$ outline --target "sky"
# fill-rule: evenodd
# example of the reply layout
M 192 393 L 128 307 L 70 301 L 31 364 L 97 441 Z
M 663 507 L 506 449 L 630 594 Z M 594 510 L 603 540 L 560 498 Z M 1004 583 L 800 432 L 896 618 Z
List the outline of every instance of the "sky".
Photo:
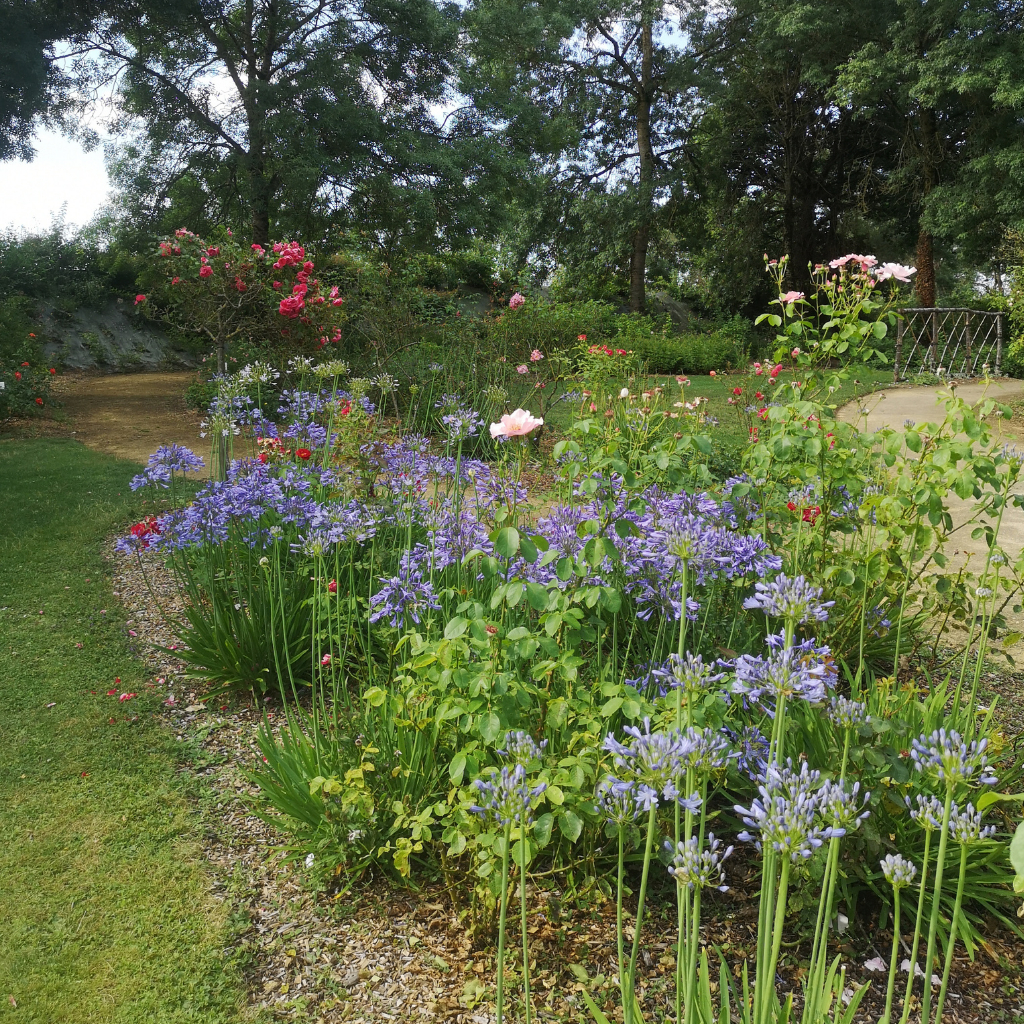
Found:
M 40 231 L 48 229 L 54 217 L 66 203 L 65 224 L 84 227 L 106 201 L 109 185 L 101 146 L 87 153 L 78 142 L 67 139 L 57 133 L 42 128 L 34 139 L 35 159 L 29 163 L 17 160 L 0 162 L 0 232 L 12 227 L 20 231 Z

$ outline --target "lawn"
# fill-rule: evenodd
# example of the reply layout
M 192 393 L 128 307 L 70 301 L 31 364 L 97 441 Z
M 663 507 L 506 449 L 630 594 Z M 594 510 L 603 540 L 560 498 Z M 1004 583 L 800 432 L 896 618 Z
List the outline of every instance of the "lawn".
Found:
M 124 484 L 136 468 L 68 441 L 0 439 L 0 794 L 0 950 L 0 1018 L 44 1024 L 223 1022 L 255 1019 L 244 1009 L 239 967 L 230 956 L 232 925 L 228 903 L 215 900 L 199 854 L 197 813 L 182 766 L 183 751 L 158 716 L 159 700 L 141 664 L 131 656 L 121 610 L 107 580 L 103 558 L 110 536 L 139 514 L 140 501 Z M 139 694 L 122 703 L 121 693 Z

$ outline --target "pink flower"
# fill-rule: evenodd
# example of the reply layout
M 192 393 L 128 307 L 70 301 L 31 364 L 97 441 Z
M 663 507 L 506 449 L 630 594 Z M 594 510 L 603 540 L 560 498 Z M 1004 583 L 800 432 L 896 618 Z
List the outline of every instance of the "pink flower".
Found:
M 912 275 L 916 272 L 916 268 L 906 266 L 896 263 L 887 263 L 883 264 L 875 270 L 875 275 L 879 281 L 884 281 L 891 278 L 901 283 L 908 283 Z
M 798 347 L 794 347 L 791 352 L 791 356 L 794 360 L 798 358 L 801 353 L 801 351 Z
M 172 278 L 171 284 L 174 285 L 180 283 L 180 277 L 176 276 Z
M 265 250 L 259 243 L 254 243 L 250 246 L 253 252 L 259 255 L 263 255 Z
M 220 251 L 218 247 L 212 247 L 212 246 L 207 249 L 207 255 L 210 257 L 215 257 L 219 255 Z
M 509 304 L 509 310 L 514 310 L 525 304 L 525 298 L 521 293 L 517 292 L 510 297 Z
M 329 653 L 324 655 L 321 661 L 321 666 L 329 666 L 331 663 L 331 656 Z
M 499 422 L 490 424 L 490 429 L 491 438 L 525 436 L 544 424 L 543 418 L 536 418 L 528 411 L 521 409 L 517 409 L 513 412 L 502 416 Z
M 137 294 L 135 300 L 134 305 L 138 305 L 147 301 L 146 295 L 142 294 Z
M 213 273 L 213 268 L 208 265 L 205 265 L 201 267 L 199 276 L 202 278 L 209 278 Z
M 784 304 L 788 304 L 802 299 L 806 296 L 803 292 L 797 291 L 790 291 L 785 293 L 781 297 L 781 302 Z
M 291 318 L 295 318 L 299 316 L 305 305 L 302 295 L 292 295 L 281 300 L 279 307 L 279 311 L 281 315 Z
M 782 369 L 782 364 L 780 363 L 774 366 L 771 370 L 769 374 L 770 378 L 774 379 L 778 376 Z
M 537 349 L 535 349 L 531 352 L 530 359 L 532 362 L 541 361 L 544 357 L 542 353 Z
M 517 368 L 517 372 L 520 374 L 525 374 L 529 373 L 529 367 L 525 364 L 520 364 Z
M 119 697 L 119 702 L 126 702 L 136 697 L 138 693 L 129 693 L 125 692 L 127 693 L 122 693 Z
M 715 373 L 717 372 L 713 370 L 711 372 L 710 370 L 709 376 L 714 377 L 718 374 Z

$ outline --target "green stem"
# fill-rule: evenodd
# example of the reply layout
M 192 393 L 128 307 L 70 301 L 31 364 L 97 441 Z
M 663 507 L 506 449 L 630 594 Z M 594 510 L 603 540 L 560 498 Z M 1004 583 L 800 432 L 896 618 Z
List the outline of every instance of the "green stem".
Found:
M 936 1006 L 935 1023 L 941 1024 L 943 1010 L 953 958 L 957 935 L 958 919 L 960 914 L 965 883 L 967 864 L 967 845 L 961 845 L 960 869 L 953 913 L 949 931 L 945 956 L 945 962 L 940 990 Z
M 780 953 L 787 901 L 789 877 L 792 862 L 788 855 L 783 861 L 773 925 L 770 959 L 765 967 L 765 983 L 762 987 L 762 1000 L 761 1015 L 755 1024 L 769 1024 L 771 1018 L 770 1013 L 771 999 L 775 992 L 774 980 Z M 761 964 L 757 972 L 761 974 Z
M 623 999 L 625 1024 L 633 1024 L 635 1017 L 635 988 L 636 966 L 639 951 L 642 922 L 656 823 L 657 808 L 655 804 L 650 810 L 648 815 L 647 832 L 633 943 L 630 958 L 626 992 Z
M 511 839 L 511 821 L 505 826 L 504 845 L 502 860 L 502 884 L 500 902 L 498 946 L 497 961 L 496 1024 L 502 1024 L 503 1016 L 504 994 L 505 929 L 508 898 L 509 858 Z
M 910 959 L 910 967 L 900 1024 L 907 1024 L 910 1012 L 910 999 L 912 992 L 922 923 L 928 873 L 930 848 L 932 832 L 930 828 L 925 834 L 925 844 L 918 902 L 915 920 L 915 926 Z
M 952 801 L 952 788 L 947 785 L 947 789 L 937 855 L 937 862 L 933 890 L 928 939 L 924 964 L 924 987 L 922 999 L 921 1020 L 924 1024 L 928 1024 L 931 1005 L 931 986 L 932 966 L 934 959 L 945 858 L 948 836 L 948 830 Z
M 529 957 L 527 923 L 526 888 L 527 842 L 525 821 L 521 824 L 520 831 L 521 859 L 520 868 L 520 909 L 523 955 L 523 981 L 526 1024 L 530 1024 L 532 1007 L 531 1002 L 529 972 Z M 522 818 L 526 817 L 525 807 Z
M 624 951 L 623 912 L 624 866 L 625 825 L 620 825 L 618 832 L 617 898 L 617 948 L 620 994 L 625 994 Z
M 899 949 L 900 927 L 900 888 L 894 888 L 894 914 L 893 939 L 889 969 L 889 975 L 885 1008 L 880 1024 L 889 1024 L 891 1017 L 891 1013 L 894 994 L 896 975 L 896 966 Z

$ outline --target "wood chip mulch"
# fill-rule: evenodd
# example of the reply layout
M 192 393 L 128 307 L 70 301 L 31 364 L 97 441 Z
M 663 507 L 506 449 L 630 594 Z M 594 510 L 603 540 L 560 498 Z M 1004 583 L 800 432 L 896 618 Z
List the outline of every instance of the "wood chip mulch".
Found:
M 183 609 L 172 576 L 159 559 L 144 552 L 143 558 L 112 556 L 114 590 L 127 609 L 129 638 L 163 694 L 162 709 L 169 729 L 194 752 L 183 766 L 198 787 L 204 849 L 217 898 L 229 900 L 236 922 L 235 951 L 246 977 L 249 1001 L 276 1020 L 368 1024 L 433 1020 L 465 1024 L 493 1024 L 494 935 L 474 928 L 474 915 L 458 890 L 394 888 L 386 879 L 370 876 L 347 890 L 300 861 L 288 863 L 281 854 L 282 834 L 253 813 L 257 791 L 244 772 L 257 762 L 256 731 L 264 713 L 274 723 L 275 707 L 235 697 L 204 702 L 201 684 L 187 678 L 184 664 L 173 655 L 182 642 L 174 621 Z M 589 1021 L 580 993 L 585 983 L 613 1021 L 622 1019 L 614 1003 L 615 905 L 592 887 L 583 898 L 571 898 L 547 878 L 531 890 L 531 972 L 537 1021 Z M 973 964 L 963 953 L 955 962 L 944 1021 L 962 1024 L 1023 1020 L 1022 944 L 993 924 L 988 942 Z M 731 892 L 711 899 L 702 939 L 725 953 L 736 973 L 755 941 L 757 906 L 754 872 L 737 856 L 730 872 Z M 673 988 L 674 905 L 668 888 L 652 894 L 653 918 L 644 928 L 641 990 L 649 1020 L 668 1010 Z M 862 965 L 876 955 L 888 960 L 891 936 L 858 936 L 840 947 L 849 985 L 872 983 L 856 1020 L 868 1024 L 882 1016 L 886 975 L 869 973 Z M 509 930 L 509 1020 L 520 1019 L 519 988 L 515 980 L 519 927 Z M 780 973 L 787 989 L 800 990 L 799 948 L 787 951 Z M 1023 686 L 989 681 L 1019 706 Z

